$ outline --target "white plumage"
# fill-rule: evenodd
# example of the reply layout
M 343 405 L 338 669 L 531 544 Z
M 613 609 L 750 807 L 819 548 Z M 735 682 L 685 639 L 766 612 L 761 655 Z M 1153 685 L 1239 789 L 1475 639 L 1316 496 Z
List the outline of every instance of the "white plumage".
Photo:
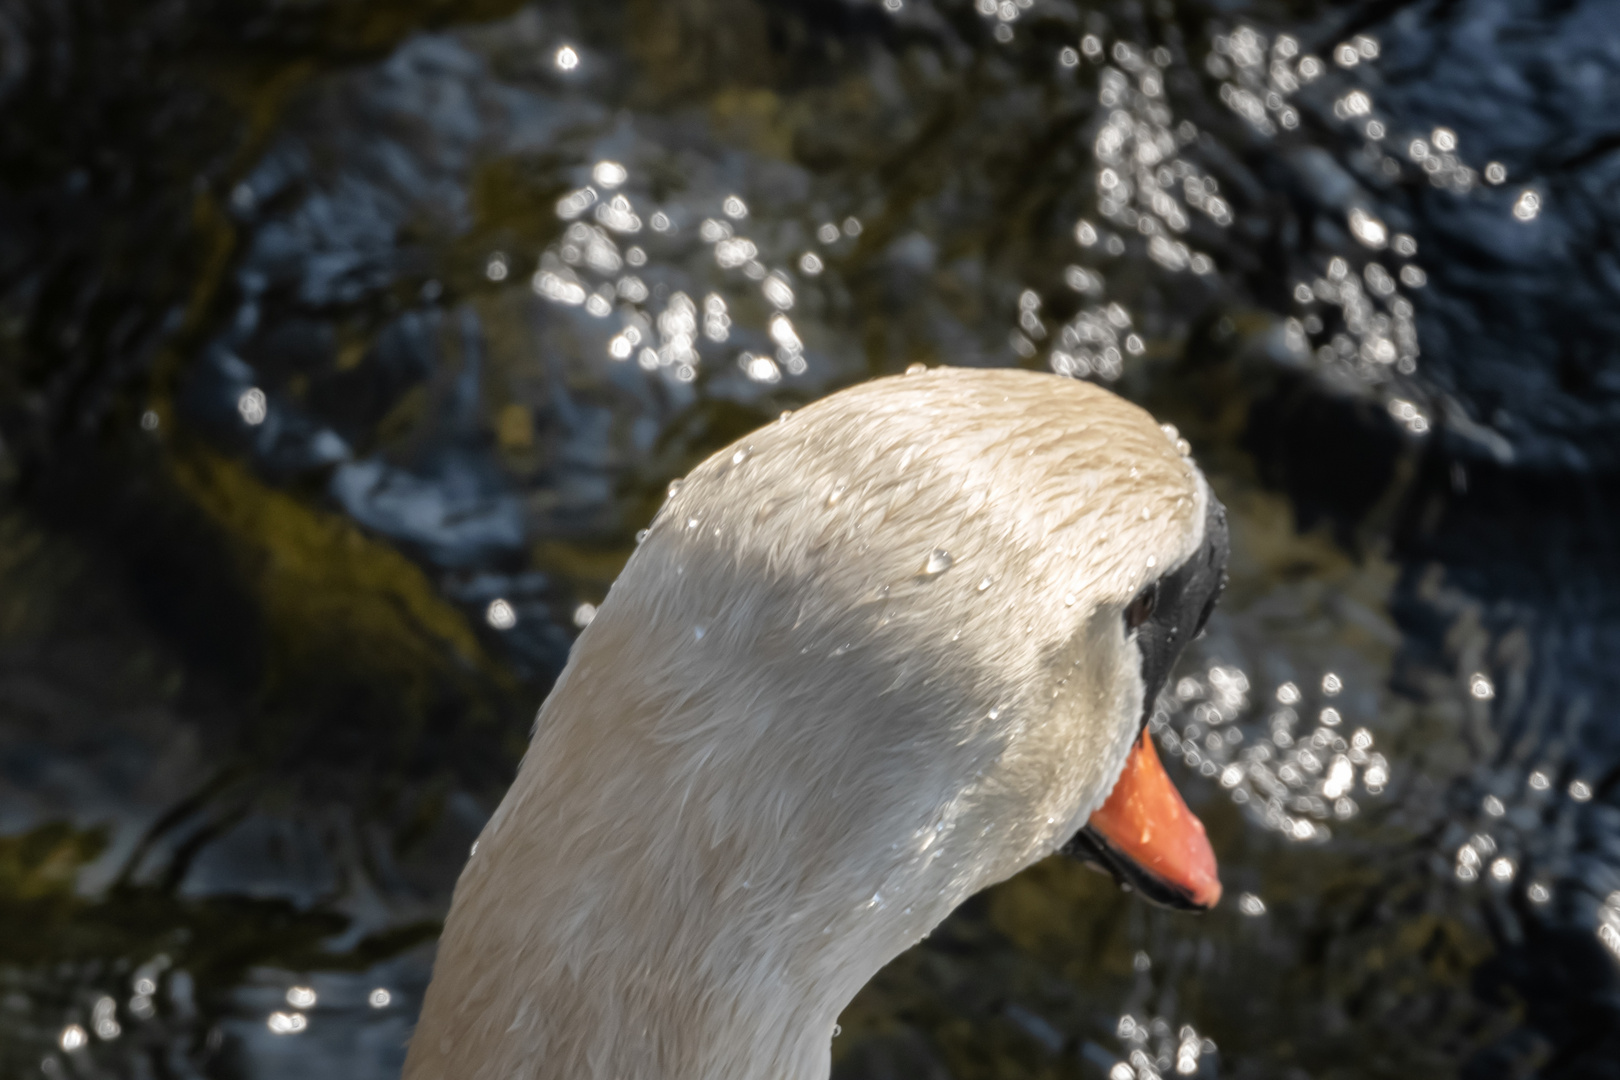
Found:
M 836 1016 L 871 975 L 972 894 L 1054 851 L 1107 797 L 1141 721 L 1143 685 L 1120 612 L 1145 581 L 1199 548 L 1209 493 L 1202 477 L 1145 412 L 1090 384 L 1024 372 L 945 369 L 866 383 L 817 402 L 713 455 L 679 485 L 579 641 L 540 716 L 522 768 L 461 877 L 405 1072 L 408 1080 L 823 1080 Z

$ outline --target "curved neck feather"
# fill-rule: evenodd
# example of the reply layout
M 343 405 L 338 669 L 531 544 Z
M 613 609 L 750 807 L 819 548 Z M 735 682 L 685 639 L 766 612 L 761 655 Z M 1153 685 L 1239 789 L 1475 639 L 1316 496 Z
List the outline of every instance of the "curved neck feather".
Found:
M 825 1080 L 829 1067 L 828 1045 L 836 1014 L 877 966 L 854 956 L 844 930 L 845 898 L 816 884 L 815 860 L 790 824 L 775 830 L 784 849 L 761 856 L 738 833 L 761 813 L 726 802 L 689 770 L 691 755 L 723 756 L 719 749 L 627 737 L 647 720 L 623 694 L 586 693 L 586 672 L 572 671 L 541 714 L 542 729 L 517 780 L 483 834 L 459 886 L 406 1074 L 407 1080 L 506 1080 L 513 1077 L 563 1077 L 584 1080 Z M 892 956 L 908 938 L 886 948 Z
M 1051 852 L 1082 826 L 1118 777 L 1143 714 L 1140 658 L 1120 615 L 1144 582 L 1198 548 L 1204 482 L 1146 415 L 1093 388 L 1009 372 L 960 372 L 872 384 L 817 403 L 696 468 L 666 505 L 575 648 L 540 717 L 525 761 L 460 880 L 406 1069 L 407 1080 L 824 1080 L 836 1014 L 878 969 L 940 922 L 961 900 Z

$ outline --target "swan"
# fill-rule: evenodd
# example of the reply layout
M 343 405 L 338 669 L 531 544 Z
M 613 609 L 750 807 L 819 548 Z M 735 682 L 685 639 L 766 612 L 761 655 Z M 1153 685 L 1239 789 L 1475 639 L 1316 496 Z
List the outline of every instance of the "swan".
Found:
M 1145 411 L 1092 384 L 1023 371 L 939 369 L 860 384 L 788 414 L 709 458 L 678 483 L 572 652 L 540 714 L 517 778 L 483 830 L 457 885 L 405 1069 L 406 1080 L 826 1080 L 835 1019 L 865 982 L 969 896 L 1061 848 L 1105 866 L 1159 900 L 1206 909 L 1221 895 L 1210 843 L 1158 764 L 1144 722 L 1180 648 L 1204 623 L 1225 579 L 1225 513 L 1192 460 Z

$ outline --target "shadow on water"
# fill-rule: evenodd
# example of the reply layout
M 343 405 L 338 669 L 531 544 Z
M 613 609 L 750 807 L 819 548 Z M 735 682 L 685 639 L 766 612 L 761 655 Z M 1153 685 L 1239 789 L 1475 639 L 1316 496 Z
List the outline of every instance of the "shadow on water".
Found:
M 95 3 L 16 0 L 0 17 L 0 624 L 0 1073 L 9 1076 L 395 1076 L 455 873 L 521 755 L 534 709 L 672 481 L 717 446 L 817 395 L 910 364 L 1019 365 L 1107 383 L 1179 428 L 1233 514 L 1232 588 L 1153 722 L 1162 748 L 1219 850 L 1230 900 L 1202 921 L 1151 911 L 1084 870 L 1050 861 L 975 899 L 856 998 L 832 1049 L 839 1078 L 1620 1076 L 1620 729 L 1617 725 L 1620 286 L 1612 259 L 1620 177 L 1620 41 L 1604 3 L 1073 3 L 1062 0 L 726 0 Z

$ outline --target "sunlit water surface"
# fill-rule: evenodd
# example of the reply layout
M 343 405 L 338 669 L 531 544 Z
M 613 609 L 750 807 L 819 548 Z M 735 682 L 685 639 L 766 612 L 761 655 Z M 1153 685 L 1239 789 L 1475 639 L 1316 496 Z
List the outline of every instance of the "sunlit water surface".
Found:
M 1189 442 L 1233 516 L 1232 583 L 1207 635 L 1190 650 L 1152 726 L 1220 856 L 1228 899 L 1202 920 L 1151 909 L 1080 867 L 1054 859 L 977 898 L 861 993 L 833 1044 L 836 1076 L 855 1078 L 1620 1076 L 1620 587 L 1613 497 L 1620 460 L 1620 111 L 1620 26 L 1607 3 L 1216 4 L 999 0 L 667 0 L 615 3 L 96 3 L 22 0 L 0 9 L 0 222 L 0 1074 L 17 1076 L 385 1078 L 397 1075 L 455 873 L 518 760 L 534 709 L 673 479 L 729 439 L 821 394 L 911 365 L 1023 366 L 1101 382 L 1142 403 Z

